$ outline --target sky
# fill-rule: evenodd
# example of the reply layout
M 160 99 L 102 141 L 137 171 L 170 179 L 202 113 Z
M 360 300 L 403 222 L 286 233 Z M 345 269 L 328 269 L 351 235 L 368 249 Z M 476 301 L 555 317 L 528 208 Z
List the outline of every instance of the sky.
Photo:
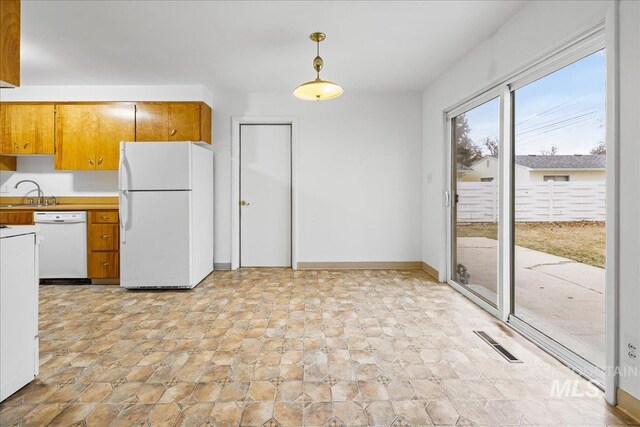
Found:
M 542 150 L 549 151 L 553 145 L 558 149 L 557 154 L 587 154 L 605 138 L 605 59 L 603 49 L 515 91 L 515 120 L 516 126 L 515 155 L 540 154 Z M 499 99 L 496 98 L 465 113 L 471 130 L 470 138 L 480 145 L 485 138 L 497 138 L 499 126 Z

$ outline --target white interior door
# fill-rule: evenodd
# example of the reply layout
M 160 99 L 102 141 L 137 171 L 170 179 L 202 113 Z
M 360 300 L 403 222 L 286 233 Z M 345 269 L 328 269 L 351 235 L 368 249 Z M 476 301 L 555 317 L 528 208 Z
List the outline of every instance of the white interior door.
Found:
M 265 266 L 278 267 L 291 266 L 291 125 L 241 125 L 240 137 L 240 266 Z

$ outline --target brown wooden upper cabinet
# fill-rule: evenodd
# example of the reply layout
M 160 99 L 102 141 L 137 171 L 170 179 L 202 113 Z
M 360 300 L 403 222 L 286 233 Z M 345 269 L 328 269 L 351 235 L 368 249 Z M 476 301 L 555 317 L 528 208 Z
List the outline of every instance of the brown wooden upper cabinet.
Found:
M 55 108 L 54 104 L 22 104 L 2 103 L 0 107 L 0 134 L 2 154 L 18 155 L 39 154 L 54 154 L 54 134 Z
M 0 88 L 8 88 L 20 86 L 20 39 L 21 9 L 20 0 L 0 0 Z
M 56 145 L 55 162 L 55 168 L 63 170 L 117 170 L 119 159 L 119 141 L 133 141 L 135 136 L 135 105 L 131 103 L 98 103 L 96 104 L 58 104 L 56 114 L 56 126 L 55 141 Z
M 17 164 L 16 157 L 12 156 L 6 156 L 0 155 L 0 171 L 16 171 L 17 169 Z
M 138 102 L 136 106 L 136 141 L 202 141 L 211 144 L 211 108 L 203 102 Z

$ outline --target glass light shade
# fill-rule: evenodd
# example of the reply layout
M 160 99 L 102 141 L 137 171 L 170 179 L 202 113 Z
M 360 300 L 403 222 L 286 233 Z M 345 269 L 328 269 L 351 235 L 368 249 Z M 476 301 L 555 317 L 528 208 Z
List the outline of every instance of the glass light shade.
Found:
M 325 100 L 335 98 L 339 96 L 343 93 L 343 89 L 336 83 L 329 81 L 325 81 L 318 78 L 313 81 L 307 82 L 302 84 L 295 89 L 293 93 L 296 97 L 306 100 Z

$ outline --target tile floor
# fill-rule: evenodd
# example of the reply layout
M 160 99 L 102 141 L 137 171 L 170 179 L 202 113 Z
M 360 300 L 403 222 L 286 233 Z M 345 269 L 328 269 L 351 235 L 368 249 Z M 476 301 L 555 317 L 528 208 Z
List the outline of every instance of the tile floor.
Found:
M 554 380 L 575 382 L 577 392 L 593 392 L 588 383 L 512 332 L 446 285 L 434 283 L 426 274 L 416 271 L 293 271 L 286 269 L 244 269 L 234 272 L 216 272 L 193 291 L 128 291 L 108 286 L 41 286 L 41 372 L 36 380 L 0 405 L 0 425 L 156 426 L 302 426 L 545 425 L 628 425 L 631 421 L 615 409 L 607 407 L 600 392 L 584 397 L 553 397 Z M 492 334 L 525 363 L 509 364 L 473 333 L 478 328 Z

